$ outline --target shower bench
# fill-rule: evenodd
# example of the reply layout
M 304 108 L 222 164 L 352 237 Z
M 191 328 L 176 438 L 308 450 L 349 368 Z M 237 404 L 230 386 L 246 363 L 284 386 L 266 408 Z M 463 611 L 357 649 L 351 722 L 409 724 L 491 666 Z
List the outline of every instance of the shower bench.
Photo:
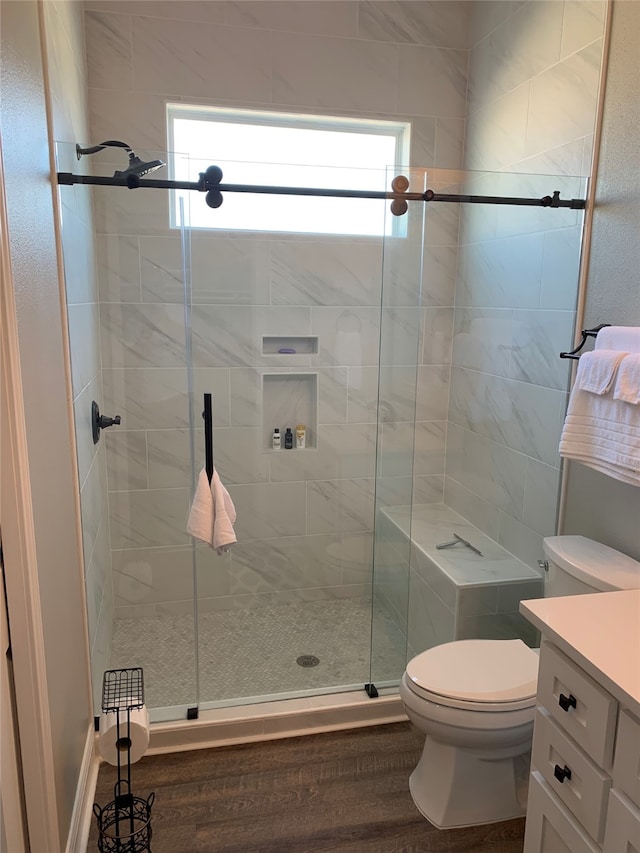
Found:
M 519 637 L 531 646 L 538 646 L 538 633 L 518 612 L 520 599 L 543 598 L 543 580 L 541 574 L 521 561 L 449 507 L 442 504 L 426 504 L 409 507 L 391 507 L 379 510 L 376 543 L 376 592 L 379 602 L 407 637 L 410 653 L 414 654 L 442 643 L 460 639 L 503 639 Z M 462 543 L 440 550 L 436 546 L 454 539 L 455 533 L 482 552 L 482 557 Z M 407 614 L 407 592 L 409 603 Z

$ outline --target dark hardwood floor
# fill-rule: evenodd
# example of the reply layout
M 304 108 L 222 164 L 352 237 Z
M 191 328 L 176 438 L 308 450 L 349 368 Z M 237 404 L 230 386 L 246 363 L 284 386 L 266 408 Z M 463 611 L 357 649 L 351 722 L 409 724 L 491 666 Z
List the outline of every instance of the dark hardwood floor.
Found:
M 152 790 L 157 794 L 152 812 L 152 853 L 315 853 L 320 850 L 341 853 L 444 853 L 463 850 L 467 853 L 522 853 L 524 819 L 483 826 L 443 831 L 435 829 L 415 808 L 408 789 L 408 778 L 419 757 L 423 738 L 408 722 L 367 728 L 144 758 L 132 767 L 132 793 L 146 799 Z M 102 806 L 112 800 L 116 769 L 106 764 L 100 768 L 95 801 Z M 93 822 L 88 850 L 97 851 L 97 828 Z

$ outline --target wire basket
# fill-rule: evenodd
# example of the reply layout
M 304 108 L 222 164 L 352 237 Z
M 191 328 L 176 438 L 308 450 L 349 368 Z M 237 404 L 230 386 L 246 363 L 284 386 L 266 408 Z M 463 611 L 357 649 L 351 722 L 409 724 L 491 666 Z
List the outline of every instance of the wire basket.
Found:
M 151 853 L 150 843 L 152 834 L 151 821 L 151 811 L 156 793 L 151 793 L 147 800 L 129 795 L 118 797 L 103 808 L 94 803 L 93 809 L 98 824 L 98 848 L 101 853 Z
M 102 700 L 102 712 L 110 712 L 132 710 L 143 707 L 144 702 L 144 680 L 142 667 L 104 671 L 103 679 Z

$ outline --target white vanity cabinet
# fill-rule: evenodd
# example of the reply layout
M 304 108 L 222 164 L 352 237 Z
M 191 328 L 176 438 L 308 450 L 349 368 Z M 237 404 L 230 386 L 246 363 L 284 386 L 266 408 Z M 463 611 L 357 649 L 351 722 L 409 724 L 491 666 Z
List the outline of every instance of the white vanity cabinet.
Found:
M 640 853 L 640 592 L 632 591 L 523 602 L 520 609 L 542 633 L 536 710 L 524 847 L 524 853 Z M 618 627 L 607 635 L 607 622 Z

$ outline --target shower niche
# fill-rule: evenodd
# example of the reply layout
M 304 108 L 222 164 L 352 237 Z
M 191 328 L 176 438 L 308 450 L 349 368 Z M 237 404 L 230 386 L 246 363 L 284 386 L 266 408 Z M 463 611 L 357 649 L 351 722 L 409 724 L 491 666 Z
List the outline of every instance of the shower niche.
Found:
M 283 437 L 282 450 L 277 452 L 290 452 L 284 450 L 284 434 L 288 426 L 294 434 L 297 424 L 304 424 L 306 430 L 305 443 L 305 450 L 313 449 L 317 447 L 318 375 L 313 372 L 284 372 L 264 374 L 262 380 L 263 446 L 265 450 L 272 450 L 272 436 L 274 428 L 279 428 Z M 294 447 L 293 452 L 305 452 Z
M 288 356 L 318 354 L 318 340 L 317 336 L 279 336 L 263 336 L 263 345 L 262 349 L 263 355 L 286 355 Z

